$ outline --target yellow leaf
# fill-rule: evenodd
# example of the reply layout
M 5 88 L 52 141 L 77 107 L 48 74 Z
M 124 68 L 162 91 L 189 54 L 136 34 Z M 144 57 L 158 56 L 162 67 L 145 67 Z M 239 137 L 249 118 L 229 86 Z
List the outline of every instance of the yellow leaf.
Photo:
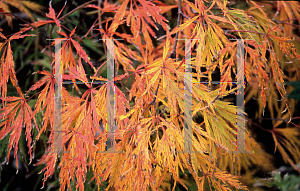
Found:
M 157 99 L 163 103 L 166 107 L 170 107 L 169 106 L 164 100 L 159 98 L 159 97 L 154 95 Z
M 179 31 L 183 30 L 192 24 L 195 20 L 199 18 L 199 16 L 200 15 L 196 16 L 190 19 L 184 23 L 179 26 L 179 27 L 174 29 L 171 33 L 171 35 L 177 33 Z
M 135 110 L 136 112 L 136 109 L 132 109 L 128 114 L 124 115 L 120 115 L 119 119 L 120 117 L 120 120 L 122 120 L 129 117 Z

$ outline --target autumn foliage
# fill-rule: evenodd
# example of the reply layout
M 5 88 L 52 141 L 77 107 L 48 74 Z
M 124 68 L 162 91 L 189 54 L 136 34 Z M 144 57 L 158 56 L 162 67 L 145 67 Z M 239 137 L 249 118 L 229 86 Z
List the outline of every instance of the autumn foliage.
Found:
M 299 80 L 300 54 L 295 46 L 299 46 L 299 40 L 295 31 L 295 26 L 300 17 L 300 4 L 295 1 L 272 1 L 268 2 L 250 1 L 243 2 L 244 7 L 238 7 L 241 1 L 214 0 L 210 1 L 200 0 L 191 1 L 150 0 L 91 1 L 78 5 L 75 9 L 66 11 L 64 6 L 55 11 L 50 1 L 48 9 L 30 1 L 13 1 L 1 0 L 0 17 L 6 19 L 9 26 L 13 26 L 13 22 L 23 22 L 19 30 L 10 34 L 5 31 L 0 32 L 1 41 L 0 94 L 1 99 L 0 122 L 0 140 L 9 136 L 9 141 L 4 146 L 8 148 L 7 161 L 9 161 L 10 151 L 13 147 L 16 158 L 21 134 L 26 136 L 28 154 L 30 158 L 29 164 L 34 160 L 35 146 L 42 137 L 47 137 L 46 151 L 35 165 L 43 165 L 44 183 L 59 169 L 60 190 L 72 189 L 73 183 L 78 190 L 85 190 L 86 181 L 95 181 L 99 190 L 104 181 L 108 182 L 107 190 L 161 190 L 174 189 L 179 184 L 188 190 L 189 180 L 180 174 L 188 174 L 196 183 L 198 190 L 211 189 L 220 190 L 249 189 L 250 179 L 239 179 L 243 169 L 250 178 L 254 166 L 267 172 L 273 170 L 272 155 L 266 153 L 252 135 L 252 129 L 245 132 L 245 149 L 251 153 L 235 152 L 237 146 L 236 115 L 237 107 L 225 98 L 229 95 L 235 95 L 237 87 L 230 83 L 213 84 L 207 83 L 192 83 L 192 149 L 197 152 L 184 153 L 184 130 L 185 52 L 185 39 L 192 39 L 191 62 L 193 82 L 212 81 L 216 72 L 220 73 L 220 82 L 236 82 L 237 62 L 237 39 L 243 39 L 245 55 L 245 104 L 252 99 L 256 99 L 259 107 L 256 113 L 257 118 L 262 117 L 265 109 L 269 110 L 272 118 L 283 119 L 273 121 L 273 129 L 266 129 L 257 124 L 251 124 L 250 118 L 246 122 L 246 127 L 261 128 L 272 135 L 275 146 L 275 151 L 279 151 L 286 163 L 293 166 L 300 161 L 299 136 L 298 125 L 293 123 L 296 101 L 287 97 L 291 89 L 286 87 L 285 82 Z M 17 76 L 12 46 L 12 42 L 22 39 L 41 38 L 39 31 L 46 30 L 48 39 L 62 38 L 62 77 L 64 81 L 81 82 L 85 85 L 62 85 L 62 135 L 63 151 L 58 153 L 52 152 L 54 147 L 54 111 L 55 77 L 54 72 L 55 62 L 54 41 L 44 39 L 39 48 L 40 54 L 46 54 L 49 58 L 48 67 L 35 67 L 36 71 L 32 73 L 37 79 L 31 87 L 25 90 L 19 86 Z M 105 127 L 107 122 L 107 83 L 98 84 L 93 81 L 107 81 L 106 68 L 107 39 L 114 39 L 115 83 L 115 152 L 105 152 L 107 145 L 107 130 L 101 130 L 100 126 Z M 68 24 L 74 13 L 81 10 L 87 10 L 96 16 L 91 25 L 84 30 L 79 27 Z M 15 7 L 29 16 L 26 21 L 15 16 L 8 7 Z M 88 55 L 85 44 L 90 42 L 95 50 L 101 49 L 96 60 L 95 55 Z M 43 19 L 36 20 L 28 8 L 43 15 Z M 17 94 L 8 96 L 8 84 L 12 84 Z M 93 178 L 87 180 L 86 173 L 93 171 Z

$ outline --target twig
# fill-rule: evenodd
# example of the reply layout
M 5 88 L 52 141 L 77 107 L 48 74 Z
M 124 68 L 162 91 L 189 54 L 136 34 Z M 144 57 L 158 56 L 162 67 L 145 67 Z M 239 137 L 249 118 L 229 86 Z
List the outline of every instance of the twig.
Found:
M 49 48 L 51 61 L 52 63 L 53 59 L 51 52 L 51 41 L 49 41 Z M 54 28 L 54 25 L 51 24 L 51 27 L 49 35 L 49 39 L 51 39 L 51 35 Z M 49 26 L 48 24 L 47 26 Z
M 300 18 L 293 18 L 295 19 L 290 19 L 282 20 L 281 22 L 292 20 L 300 20 Z
M 99 8 L 98 10 L 98 17 L 99 25 L 99 29 L 103 28 L 102 27 L 101 22 L 101 14 Z M 102 0 L 98 0 L 98 7 L 100 7 L 100 6 L 102 2 Z
M 166 105 L 165 105 L 163 110 L 160 116 L 162 117 L 166 110 Z
M 190 17 L 186 16 L 182 11 L 180 8 L 179 13 L 180 14 L 186 18 L 186 19 L 190 19 Z M 194 20 L 194 22 L 195 22 L 195 21 Z
M 219 97 L 219 95 L 218 95 L 215 97 L 214 98 L 209 104 L 204 107 L 199 109 L 198 111 L 199 111 L 209 108 L 212 104 L 216 103 L 215 102 Z
M 83 37 L 84 38 L 86 38 L 89 33 L 91 32 L 99 18 L 97 18 L 94 22 L 92 26 L 91 27 Z M 93 34 L 92 33 L 92 35 L 93 35 Z
M 176 50 L 178 38 L 179 32 L 179 30 L 176 34 L 175 38 L 175 42 L 173 48 L 173 50 L 169 57 L 170 58 L 174 58 L 175 60 L 176 56 Z M 178 0 L 178 11 L 177 24 L 177 28 L 179 27 L 180 23 L 180 17 L 182 12 L 181 9 L 181 0 Z
M 298 128 L 300 128 L 300 126 L 292 122 L 290 122 L 291 124 Z
M 255 118 L 257 119 L 268 120 L 281 121 L 292 124 L 293 125 L 298 128 L 300 128 L 300 126 L 296 124 L 295 123 L 290 121 L 289 123 L 288 121 L 290 120 L 285 119 L 273 118 Z M 300 118 L 300 117 L 293 117 L 295 118 L 291 118 L 291 120 L 297 119 Z
M 300 27 L 300 25 L 289 23 L 281 21 L 273 20 L 272 19 L 273 22 L 281 24 L 286 24 Z
M 37 29 L 37 27 L 32 25 L 32 24 L 26 21 L 12 13 L 6 12 L 1 12 L 0 14 L 5 14 L 3 15 L 8 14 L 9 14 L 20 20 L 24 22 L 30 26 L 35 29 Z
M 275 19 L 279 13 L 281 8 L 282 7 L 278 6 L 277 10 L 273 18 L 274 21 Z
M 154 103 L 155 103 L 157 94 L 158 93 L 159 85 L 161 81 L 161 77 L 159 81 L 159 82 L 154 95 L 155 95 L 154 98 L 147 106 L 144 110 L 141 116 L 143 116 L 145 112 L 148 108 L 149 107 Z
M 282 121 L 286 122 L 289 121 L 285 119 L 271 118 L 254 118 L 256 119 L 269 120 Z
M 260 34 L 265 35 L 264 33 L 254 31 L 240 30 L 227 30 L 224 32 L 247 32 Z
M 61 20 L 68 16 L 74 12 L 80 9 L 81 8 L 82 8 L 87 5 L 93 2 L 98 1 L 96 0 L 92 0 L 90 1 L 85 3 L 77 7 L 71 11 L 59 18 L 58 20 Z
M 258 127 L 264 131 L 271 133 L 272 133 L 272 131 L 264 128 L 259 125 L 258 124 L 251 121 L 252 120 L 246 120 L 249 122 L 254 125 Z

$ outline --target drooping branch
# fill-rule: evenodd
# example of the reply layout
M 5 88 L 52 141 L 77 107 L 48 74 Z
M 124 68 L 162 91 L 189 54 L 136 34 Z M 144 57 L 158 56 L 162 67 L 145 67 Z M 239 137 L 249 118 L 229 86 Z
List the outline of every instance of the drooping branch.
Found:
M 162 78 L 160 78 L 155 92 L 154 94 L 154 98 L 153 99 L 147 106 L 144 110 L 141 116 L 143 116 L 146 110 L 153 104 L 154 104 L 155 109 L 156 107 L 156 102 L 155 104 L 156 98 L 158 91 L 161 81 Z M 169 58 L 171 58 L 175 59 L 176 57 L 176 47 L 177 47 L 179 31 L 176 33 L 175 40 L 172 52 L 169 56 Z M 180 17 L 182 12 L 181 9 L 181 0 L 178 0 L 178 11 L 177 24 L 177 28 L 179 27 L 180 23 Z M 161 74 L 162 76 L 162 72 L 161 70 Z

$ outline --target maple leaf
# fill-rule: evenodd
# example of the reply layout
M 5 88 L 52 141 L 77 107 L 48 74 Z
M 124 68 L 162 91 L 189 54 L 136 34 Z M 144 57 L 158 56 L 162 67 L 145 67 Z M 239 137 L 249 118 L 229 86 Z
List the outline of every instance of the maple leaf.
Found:
M 84 50 L 77 41 L 76 41 L 72 38 L 75 33 L 76 29 L 76 26 L 71 32 L 69 36 L 65 33 L 61 31 L 58 31 L 58 34 L 60 34 L 65 37 L 67 38 L 63 39 L 61 39 L 65 41 L 62 47 L 62 52 L 67 52 L 67 47 L 69 47 L 69 54 L 63 54 L 63 61 L 65 61 L 65 63 L 63 65 L 63 69 L 65 69 L 67 64 L 68 63 L 70 62 L 69 66 L 72 67 L 74 66 L 75 61 L 73 57 L 71 46 L 71 44 L 75 47 L 76 51 L 79 56 L 79 61 L 81 65 L 81 58 L 83 58 L 85 62 L 89 63 L 90 65 L 94 70 L 95 72 L 95 68 L 91 62 L 90 59 Z
M 18 161 L 17 157 L 18 145 L 23 126 L 25 129 L 26 138 L 27 142 L 28 152 L 30 155 L 30 162 L 32 159 L 32 149 L 31 145 L 32 141 L 31 135 L 31 131 L 33 127 L 31 120 L 33 121 L 38 131 L 38 127 L 35 120 L 34 115 L 30 107 L 21 93 L 20 97 L 16 97 L 12 96 L 4 98 L 1 97 L 2 101 L 9 102 L 4 107 L 0 109 L 0 115 L 3 120 L 1 120 L 0 125 L 1 129 L 0 134 L 0 139 L 1 139 L 8 134 L 10 134 L 10 139 L 9 139 L 7 160 L 9 161 L 10 151 L 14 145 L 14 156 L 16 159 L 16 165 L 18 170 Z
M 299 135 L 299 131 L 294 131 L 294 128 L 275 128 L 271 131 L 275 144 L 275 148 L 274 153 L 275 153 L 277 149 L 278 149 L 282 156 L 284 161 L 287 163 L 288 163 L 293 167 L 295 166 L 295 162 L 298 161 L 299 161 L 300 153 L 296 148 L 298 148 L 298 141 L 296 137 Z M 288 153 L 286 151 L 287 149 Z M 288 155 L 290 154 L 291 156 Z
M 14 87 L 16 88 L 19 95 L 23 95 L 22 94 L 20 87 L 18 85 L 18 81 L 16 75 L 15 69 L 14 68 L 15 66 L 13 58 L 13 54 L 11 48 L 11 40 L 23 38 L 27 36 L 35 36 L 33 35 L 22 35 L 17 33 L 13 35 L 9 38 L 10 39 L 3 38 L 7 40 L 0 46 L 5 46 L 3 45 L 7 44 L 7 46 L 4 51 L 7 54 L 3 53 L 1 60 L 1 62 L 4 64 L 1 64 L 1 73 L 0 86 L 0 90 L 2 90 L 0 95 L 5 98 L 7 94 L 7 82 L 10 77 L 10 79 Z M 5 57 L 5 62 L 4 60 Z M 6 54 L 6 58 L 5 56 Z
M 45 85 L 44 89 L 40 92 L 39 93 L 37 100 L 35 104 L 34 114 L 40 113 L 40 109 L 44 110 L 46 108 L 45 114 L 43 117 L 43 122 L 42 127 L 39 132 L 36 138 L 36 140 L 38 140 L 43 132 L 45 131 L 48 125 L 49 122 L 52 128 L 54 124 L 54 103 L 55 102 L 51 101 L 54 96 L 54 90 L 55 78 L 47 71 L 38 71 L 38 73 L 43 74 L 45 75 L 34 85 L 28 90 L 27 94 L 31 91 L 35 90 Z M 52 133 L 53 133 L 53 129 L 52 129 Z
M 64 6 L 58 14 L 56 17 L 55 12 L 56 11 L 52 8 L 51 1 L 49 3 L 49 13 L 46 14 L 47 17 L 53 20 L 58 27 L 59 27 L 59 32 L 61 29 L 61 25 L 59 20 L 58 19 L 58 18 L 61 14 L 63 10 L 66 5 L 66 3 Z

